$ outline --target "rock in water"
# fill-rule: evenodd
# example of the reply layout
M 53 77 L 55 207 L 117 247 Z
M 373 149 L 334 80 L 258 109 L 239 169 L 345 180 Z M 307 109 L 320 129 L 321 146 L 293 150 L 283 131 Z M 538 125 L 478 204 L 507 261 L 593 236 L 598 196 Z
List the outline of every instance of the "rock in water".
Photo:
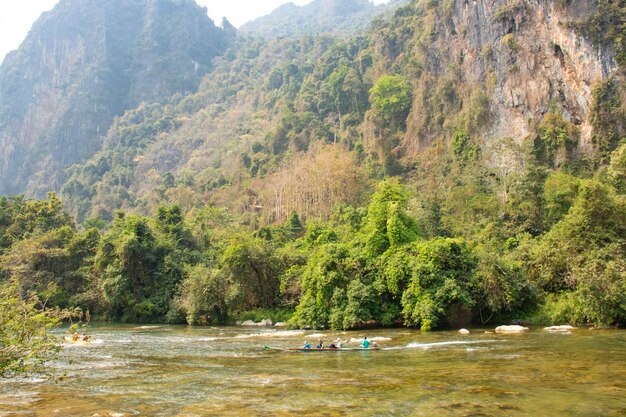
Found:
M 241 326 L 254 326 L 256 325 L 254 321 L 250 320 L 247 320 L 243 322 L 242 321 Z
M 572 330 L 576 328 L 570 325 L 556 325 L 558 326 L 553 326 L 545 327 L 544 330 L 555 332 L 564 332 Z
M 459 334 L 466 335 L 470 334 L 470 331 L 466 329 L 463 328 L 458 331 Z
M 504 325 L 502 326 L 498 326 L 495 330 L 496 333 L 523 333 L 529 330 L 527 329 L 529 328 L 518 325 Z

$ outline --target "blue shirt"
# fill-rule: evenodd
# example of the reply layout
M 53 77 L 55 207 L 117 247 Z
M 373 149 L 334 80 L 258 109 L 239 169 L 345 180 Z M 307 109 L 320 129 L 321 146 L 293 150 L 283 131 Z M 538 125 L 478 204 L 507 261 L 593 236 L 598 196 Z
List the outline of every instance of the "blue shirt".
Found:
M 364 339 L 361 346 L 364 348 L 369 348 L 370 344 L 370 342 L 366 339 Z

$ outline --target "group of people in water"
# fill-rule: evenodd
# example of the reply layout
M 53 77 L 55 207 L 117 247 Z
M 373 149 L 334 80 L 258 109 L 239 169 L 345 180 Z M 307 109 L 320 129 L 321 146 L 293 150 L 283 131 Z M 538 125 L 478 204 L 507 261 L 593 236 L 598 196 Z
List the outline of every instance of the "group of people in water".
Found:
M 84 342 L 89 342 L 90 340 L 90 336 L 84 333 L 83 333 L 82 337 L 76 332 L 74 332 L 72 336 L 72 341 L 75 342 L 81 341 Z
M 335 342 L 331 343 L 326 347 L 325 347 L 322 339 L 319 339 L 317 344 L 315 345 L 315 349 L 342 349 L 343 343 L 340 338 L 337 338 Z M 370 343 L 366 336 L 361 343 L 360 347 L 366 349 L 370 347 L 370 345 L 373 347 L 377 347 L 377 342 Z M 303 349 L 312 349 L 311 344 L 306 340 Z

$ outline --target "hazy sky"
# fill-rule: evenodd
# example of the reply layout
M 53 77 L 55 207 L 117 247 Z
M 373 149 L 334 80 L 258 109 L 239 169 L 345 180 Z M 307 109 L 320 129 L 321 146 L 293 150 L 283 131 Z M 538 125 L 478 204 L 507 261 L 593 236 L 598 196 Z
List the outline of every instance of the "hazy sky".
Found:
M 0 63 L 8 51 L 16 49 L 24 39 L 35 20 L 45 11 L 52 9 L 59 0 L 0 0 Z M 289 2 L 289 0 L 196 0 L 197 3 L 207 7 L 209 16 L 214 20 L 217 25 L 221 24 L 222 17 L 226 16 L 231 23 L 237 27 L 250 20 L 267 14 L 280 5 Z M 291 0 L 294 4 L 302 5 L 308 3 L 312 0 Z M 386 2 L 385 0 L 374 0 L 375 4 Z

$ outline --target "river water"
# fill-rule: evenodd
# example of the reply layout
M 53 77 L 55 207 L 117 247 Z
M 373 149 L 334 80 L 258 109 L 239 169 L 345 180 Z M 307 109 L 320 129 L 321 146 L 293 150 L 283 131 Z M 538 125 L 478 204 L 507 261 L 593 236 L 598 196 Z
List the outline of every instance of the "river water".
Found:
M 626 416 L 626 331 L 575 330 L 569 333 L 550 333 L 538 328 L 521 335 L 499 335 L 476 329 L 466 336 L 451 332 L 422 333 L 408 329 L 367 330 L 368 339 L 379 339 L 383 350 L 375 351 L 289 353 L 265 351 L 262 346 L 299 347 L 308 339 L 313 344 L 320 336 L 327 342 L 339 337 L 356 346 L 363 332 L 295 332 L 235 327 L 209 327 L 97 325 L 90 328 L 95 341 L 87 345 L 69 344 L 52 364 L 56 379 L 0 380 L 0 416 L 284 416 Z

